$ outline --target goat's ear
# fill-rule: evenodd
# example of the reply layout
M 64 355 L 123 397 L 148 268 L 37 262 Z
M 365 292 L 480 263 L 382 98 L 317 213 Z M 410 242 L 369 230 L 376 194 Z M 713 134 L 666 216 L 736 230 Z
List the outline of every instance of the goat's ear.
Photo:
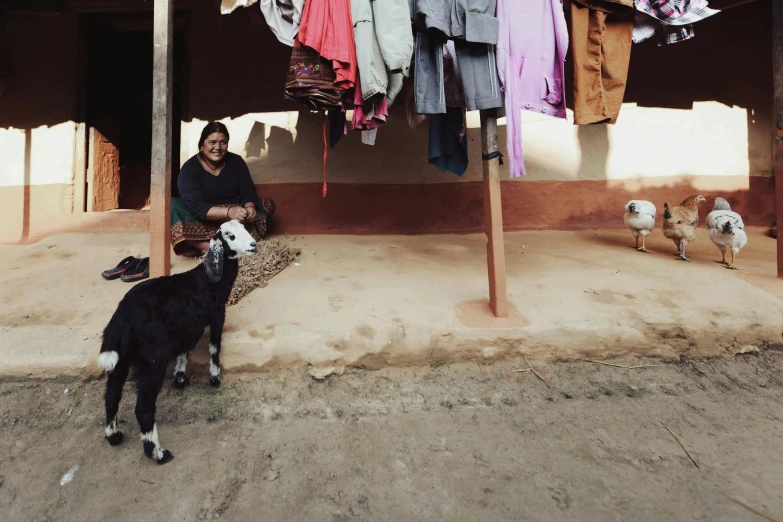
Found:
M 224 256 L 222 241 L 218 239 L 212 239 L 210 242 L 210 247 L 204 260 L 204 265 L 207 276 L 211 282 L 216 283 L 221 279 L 223 270 Z

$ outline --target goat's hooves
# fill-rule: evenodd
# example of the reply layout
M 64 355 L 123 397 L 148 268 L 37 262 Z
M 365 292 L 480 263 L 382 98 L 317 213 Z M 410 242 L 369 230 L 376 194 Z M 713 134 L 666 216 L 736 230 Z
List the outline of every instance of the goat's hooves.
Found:
M 168 450 L 163 449 L 165 450 L 162 450 L 162 455 L 160 458 L 156 459 L 157 464 L 162 465 L 167 463 L 171 461 L 174 457 L 172 453 Z
M 190 378 L 186 376 L 183 372 L 179 372 L 174 376 L 173 385 L 178 389 L 182 389 L 186 387 L 190 382 Z
M 214 387 L 219 387 L 220 385 L 220 378 L 218 377 L 210 377 L 210 385 Z
M 116 446 L 122 443 L 124 437 L 122 433 L 123 432 L 116 432 L 109 436 L 106 436 L 106 440 L 108 441 L 111 446 Z

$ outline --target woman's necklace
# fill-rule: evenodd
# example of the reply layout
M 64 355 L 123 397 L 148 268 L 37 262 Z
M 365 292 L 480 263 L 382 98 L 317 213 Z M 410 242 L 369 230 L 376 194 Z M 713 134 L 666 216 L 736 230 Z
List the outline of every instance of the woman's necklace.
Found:
M 223 168 L 225 164 L 225 161 L 216 167 L 213 168 L 207 160 L 203 156 L 201 152 L 199 152 L 198 158 L 204 168 L 213 175 L 217 176 Z

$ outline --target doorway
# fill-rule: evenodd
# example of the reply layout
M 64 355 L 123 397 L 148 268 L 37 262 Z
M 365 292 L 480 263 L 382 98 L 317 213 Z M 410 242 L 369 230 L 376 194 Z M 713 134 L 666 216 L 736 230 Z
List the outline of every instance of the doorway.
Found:
M 107 15 L 85 15 L 84 38 L 83 112 L 86 124 L 87 162 L 87 211 L 104 211 L 118 209 L 143 209 L 149 206 L 150 188 L 152 128 L 153 13 L 124 13 Z M 183 114 L 185 69 L 187 57 L 185 19 L 180 12 L 175 16 L 172 139 L 172 171 L 176 172 L 179 165 L 180 122 Z

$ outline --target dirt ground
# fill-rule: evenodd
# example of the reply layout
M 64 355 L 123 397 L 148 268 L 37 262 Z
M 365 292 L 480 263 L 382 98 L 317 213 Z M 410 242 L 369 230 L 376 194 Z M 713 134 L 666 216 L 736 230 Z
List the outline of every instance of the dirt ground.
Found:
M 209 388 L 202 368 L 190 368 L 194 382 L 183 392 L 166 383 L 158 402 L 158 425 L 162 443 L 176 458 L 162 467 L 143 457 L 134 415 L 133 383 L 127 383 L 120 414 L 125 443 L 111 448 L 103 439 L 102 380 L 6 380 L 0 382 L 0 512 L 6 521 L 51 520 L 427 520 L 646 521 L 677 520 L 742 521 L 764 520 L 728 497 L 774 516 L 783 517 L 783 352 L 772 350 L 730 358 L 684 359 L 674 363 L 626 358 L 612 362 L 628 365 L 651 364 L 655 367 L 627 369 L 586 362 L 532 363 L 551 388 L 530 372 L 513 372 L 528 367 L 524 358 L 490 365 L 466 364 L 411 369 L 353 370 L 317 382 L 305 371 L 227 375 L 222 389 Z M 678 436 L 699 466 L 694 464 L 666 427 Z M 71 481 L 61 486 L 62 477 L 73 469 Z

